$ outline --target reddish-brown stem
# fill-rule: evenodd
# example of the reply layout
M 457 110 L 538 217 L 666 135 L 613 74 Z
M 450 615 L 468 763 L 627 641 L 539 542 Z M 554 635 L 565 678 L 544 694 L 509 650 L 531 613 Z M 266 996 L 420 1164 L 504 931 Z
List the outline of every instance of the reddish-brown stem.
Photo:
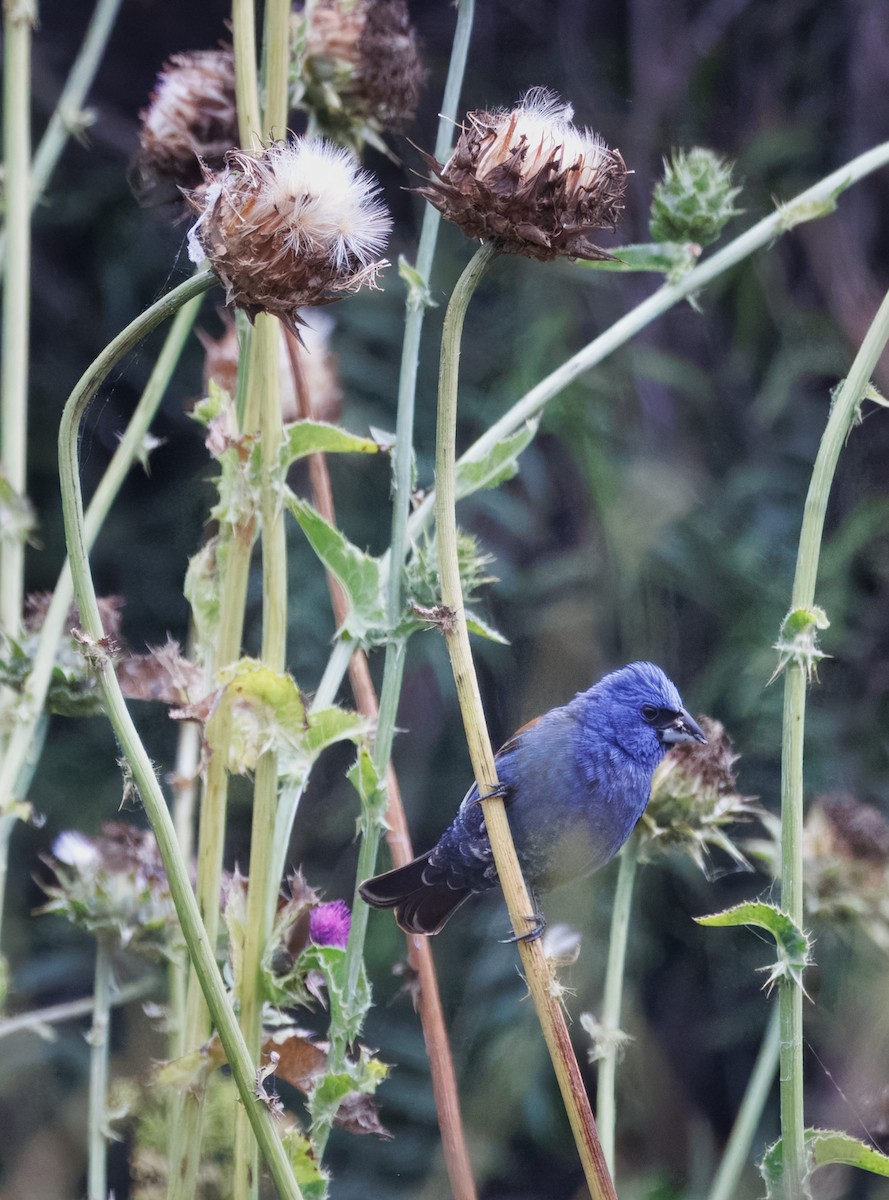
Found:
M 407 964 L 417 980 L 412 992 L 415 1008 L 420 1018 L 430 1067 L 434 1097 L 440 1126 L 444 1159 L 455 1200 L 476 1200 L 477 1195 L 465 1138 L 456 1080 L 430 943 L 425 937 L 407 935 Z M 387 838 L 394 866 L 403 866 L 414 857 L 396 774 L 390 762 L 386 772 L 387 797 Z M 350 685 L 358 711 L 375 722 L 378 715 L 378 700 L 365 652 L 359 648 L 352 655 L 349 666 Z M 331 524 L 335 524 L 335 508 L 325 454 L 317 453 L 308 458 L 309 477 L 315 508 Z M 312 418 L 312 402 L 305 386 L 300 362 L 301 348 L 296 338 L 287 331 L 287 345 L 297 400 L 297 411 L 302 418 Z M 347 614 L 346 598 L 337 580 L 328 571 L 327 578 L 336 625 L 341 625 Z

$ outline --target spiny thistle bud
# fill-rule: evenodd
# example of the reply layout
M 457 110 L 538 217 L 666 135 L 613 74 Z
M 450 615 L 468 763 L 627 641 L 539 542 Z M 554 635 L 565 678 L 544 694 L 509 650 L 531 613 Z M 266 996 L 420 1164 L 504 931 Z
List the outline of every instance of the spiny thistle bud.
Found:
M 303 138 L 273 144 L 259 155 L 230 151 L 223 173 L 205 171 L 206 187 L 187 198 L 200 217 L 189 233 L 189 255 L 195 263 L 207 258 L 226 289 L 226 300 L 245 310 L 252 320 L 258 312 L 273 312 L 295 333 L 299 333 L 299 307 L 329 303 L 365 285 L 373 288 L 379 270 L 388 264 L 380 259 L 391 225 L 387 211 L 376 197 L 379 188 L 348 152 L 320 139 Z
M 423 155 L 435 177 L 417 191 L 473 239 L 494 239 L 501 250 L 547 261 L 563 256 L 596 260 L 613 258 L 590 240 L 592 230 L 614 227 L 621 213 L 628 172 L 619 151 L 610 149 L 596 133 L 573 126 L 573 108 L 545 89 L 535 88 L 512 110 L 470 112 L 451 158 L 443 167 L 432 156 Z
M 150 105 L 141 112 L 140 148 L 135 166 L 134 183 L 138 196 L 146 198 L 165 184 L 178 188 L 194 188 L 202 182 L 202 163 L 211 169 L 222 167 L 226 153 L 239 144 L 236 107 L 234 58 L 230 49 L 178 53 L 166 61 L 160 72 Z
M 725 826 L 758 817 L 762 812 L 755 798 L 738 794 L 734 766 L 738 758 L 722 725 L 714 719 L 704 716 L 698 720 L 707 739 L 706 745 L 678 745 L 668 753 L 656 770 L 653 778 L 651 798 L 639 826 L 643 848 L 679 849 L 688 854 L 701 870 L 707 873 L 708 866 L 705 856 L 711 847 L 719 847 L 741 868 L 750 869 L 746 858 L 725 831 Z
M 301 23 L 296 36 L 303 49 L 297 60 L 299 73 L 294 92 L 294 102 L 310 111 L 324 134 L 357 146 L 367 132 L 400 131 L 413 119 L 425 73 L 420 61 L 417 40 L 404 0 L 319 0 L 297 17 Z
M 106 822 L 98 838 L 91 838 L 72 830 L 62 832 L 53 843 L 52 856 L 44 860 L 53 870 L 55 882 L 42 885 L 50 900 L 40 911 L 63 914 L 74 923 L 95 934 L 114 934 L 121 945 L 146 952 L 167 954 L 172 952 L 171 941 L 178 927 L 167 880 L 153 833 L 119 822 Z
M 889 954 L 889 820 L 875 807 L 861 803 L 848 794 L 833 794 L 814 801 L 806 816 L 803 836 L 804 874 L 807 912 L 840 928 L 859 926 L 881 950 Z
M 716 240 L 727 222 L 742 211 L 734 207 L 734 201 L 742 189 L 732 185 L 732 164 L 706 148 L 696 147 L 688 151 L 676 150 L 670 161 L 664 160 L 664 179 L 656 185 L 652 200 L 649 228 L 652 239 L 658 242 L 692 242 L 704 247 Z

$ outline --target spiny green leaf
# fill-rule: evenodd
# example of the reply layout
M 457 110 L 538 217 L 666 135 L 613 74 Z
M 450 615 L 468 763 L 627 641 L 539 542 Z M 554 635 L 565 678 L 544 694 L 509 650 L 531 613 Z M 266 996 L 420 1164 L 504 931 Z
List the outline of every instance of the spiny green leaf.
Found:
M 279 452 L 279 466 L 284 470 L 299 459 L 315 453 L 377 453 L 381 447 L 373 439 L 352 434 L 338 426 L 326 422 L 301 420 L 287 424 L 284 428 L 284 436 Z
M 805 1145 L 807 1164 L 807 1179 L 814 1170 L 827 1165 L 840 1164 L 856 1167 L 884 1177 L 889 1177 L 889 1157 L 863 1142 L 843 1132 L 810 1128 L 805 1131 Z M 779 1139 L 768 1148 L 760 1165 L 760 1170 L 766 1185 L 768 1200 L 780 1200 L 784 1193 L 783 1182 L 783 1141 Z
M 387 625 L 385 607 L 385 584 L 379 560 L 358 549 L 337 529 L 328 522 L 308 503 L 288 492 L 286 501 L 319 558 L 344 589 L 349 604 L 349 612 L 344 623 L 344 630 L 347 636 L 365 644 L 383 639 Z
M 400 255 L 398 261 L 398 274 L 407 287 L 407 304 L 409 309 L 416 310 L 425 307 L 437 307 L 436 303 L 432 298 L 427 282 L 421 274 L 404 256 Z
M 457 465 L 456 478 L 456 493 L 459 500 L 476 491 L 495 487 L 514 476 L 518 471 L 517 458 L 535 437 L 539 424 L 539 419 L 535 418 L 525 422 L 523 426 L 513 434 L 501 440 L 490 450 L 482 454 L 471 452 L 464 456 Z
M 283 1144 L 304 1200 L 326 1200 L 328 1193 L 329 1175 L 317 1160 L 312 1144 L 308 1137 L 294 1126 L 282 1132 Z
M 509 645 L 509 641 L 492 626 L 472 612 L 465 610 L 466 621 L 469 632 L 486 639 L 502 645 Z
M 359 834 L 365 837 L 374 829 L 382 831 L 386 829 L 385 815 L 388 804 L 388 795 L 384 779 L 380 776 L 368 747 L 362 743 L 359 747 L 356 761 L 348 772 L 347 777 L 358 794 L 361 804 L 361 810 L 357 823 Z
M 589 268 L 599 271 L 626 272 L 648 272 L 665 275 L 673 279 L 685 273 L 695 266 L 700 256 L 700 247 L 697 243 L 665 241 L 617 246 L 614 259 L 589 261 L 578 261 L 577 266 L 585 269 Z
M 810 939 L 796 924 L 790 916 L 774 905 L 763 902 L 746 902 L 716 914 L 694 918 L 700 925 L 720 927 L 747 925 L 765 929 L 774 937 L 778 953 L 778 961 L 770 968 L 764 968 L 770 972 L 764 986 L 768 989 L 780 978 L 790 979 L 801 988 L 804 969 L 810 964 Z

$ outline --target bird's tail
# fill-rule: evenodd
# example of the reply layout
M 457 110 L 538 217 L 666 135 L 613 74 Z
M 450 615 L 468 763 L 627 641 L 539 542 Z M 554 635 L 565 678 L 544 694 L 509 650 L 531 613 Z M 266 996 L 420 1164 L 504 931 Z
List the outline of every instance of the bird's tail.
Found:
M 398 924 L 405 932 L 426 935 L 438 934 L 453 913 L 471 895 L 471 889 L 451 887 L 445 881 L 429 882 L 424 877 L 431 851 L 404 866 L 374 877 L 360 884 L 359 893 L 369 905 L 379 908 L 392 907 Z

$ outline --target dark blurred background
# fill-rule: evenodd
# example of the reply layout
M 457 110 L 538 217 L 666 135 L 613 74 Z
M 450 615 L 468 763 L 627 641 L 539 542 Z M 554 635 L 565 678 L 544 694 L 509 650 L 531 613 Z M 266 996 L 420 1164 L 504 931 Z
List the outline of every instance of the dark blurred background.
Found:
M 788 605 L 805 490 L 835 383 L 843 376 L 889 281 L 889 182 L 885 171 L 844 194 L 834 215 L 800 228 L 723 277 L 692 306 L 679 306 L 553 402 L 514 482 L 466 502 L 460 517 L 495 557 L 485 613 L 511 644 L 478 644 L 477 657 L 494 741 L 621 662 L 651 656 L 675 678 L 691 710 L 719 717 L 740 751 L 740 788 L 778 810 L 782 685 L 766 686 L 776 658 L 771 648 Z M 704 145 L 736 160 L 743 210 L 727 237 L 889 134 L 889 13 L 884 0 L 620 0 L 606 5 L 576 0 L 492 0 L 478 6 L 463 107 L 509 104 L 532 84 L 554 88 L 623 155 L 633 172 L 619 241 L 646 241 L 650 191 L 671 148 Z M 70 144 L 35 220 L 30 478 L 41 543 L 28 556 L 29 588 L 51 588 L 63 557 L 54 439 L 63 402 L 82 371 L 124 323 L 186 274 L 184 223 L 137 205 L 127 185 L 142 109 L 164 57 L 226 39 L 227 5 L 126 2 L 89 102 L 97 117 L 82 144 Z M 745 931 L 701 930 L 690 917 L 769 890 L 766 876 L 732 873 L 710 880 L 679 857 L 643 868 L 636 895 L 624 1028 L 634 1036 L 619 1074 L 618 1156 L 622 1198 L 703 1196 L 753 1063 L 771 1004 L 759 989 L 770 949 Z M 573 1146 L 517 964 L 499 899 L 465 907 L 434 945 L 477 1176 L 485 1200 L 559 1200 L 584 1194 Z M 813 688 L 807 726 L 807 794 L 840 789 L 889 809 L 889 420 L 875 409 L 849 439 L 831 499 L 817 599 L 830 614 L 820 686 Z M 182 574 L 203 536 L 213 471 L 186 407 L 200 392 L 201 350 L 192 344 L 153 429 L 166 442 L 128 481 L 92 557 L 100 591 L 125 597 L 124 635 L 135 649 L 187 634 Z M 501 259 L 474 301 L 462 358 L 461 444 L 465 446 L 533 384 L 653 290 L 658 280 Z M 56 918 L 36 918 L 38 857 L 64 827 L 94 831 L 117 811 L 121 782 L 106 721 L 53 719 L 31 797 L 46 823 L 14 834 L 6 940 L 15 1012 L 90 991 L 93 944 Z M 368 964 L 377 990 L 367 1038 L 396 1069 L 380 1094 L 391 1143 L 336 1133 L 330 1147 L 334 1200 L 447 1195 L 419 1022 L 392 969 L 404 947 L 390 914 L 372 914 Z M 808 1122 L 887 1138 L 889 1109 L 885 960 L 863 940 L 824 933 L 819 936 L 807 1015 Z M 69 1200 L 83 1190 L 87 1026 L 66 1025 L 52 1042 L 27 1034 L 0 1043 L 0 1183 L 5 1199 Z M 468 782 L 468 761 L 443 642 L 431 632 L 412 639 L 395 758 L 417 849 L 427 848 L 450 818 Z M 334 342 L 345 381 L 347 426 L 393 428 L 404 292 L 393 268 L 383 291 L 336 305 Z M 291 858 L 329 899 L 353 893 L 355 800 L 343 779 L 346 751 L 322 761 L 298 818 Z M 615 866 L 550 897 L 547 918 L 573 923 L 585 938 L 568 1002 L 580 1055 L 587 1049 L 578 1014 L 599 1009 Z M 333 628 L 320 567 L 292 529 L 290 666 L 304 689 L 317 685 Z M 431 484 L 437 344 L 444 302 L 472 248 L 454 227 L 442 229 L 421 367 L 416 446 L 421 484 Z M 34 125 L 42 130 L 80 40 L 91 6 L 47 0 L 34 43 Z M 145 342 L 93 404 L 81 454 L 88 488 L 99 478 L 150 370 L 157 342 Z M 389 538 L 386 464 L 330 464 L 341 524 L 353 541 L 380 552 Z M 455 16 L 450 4 L 413 0 L 430 74 L 411 140 L 431 149 Z M 402 167 L 371 153 L 397 222 L 388 257 L 414 257 L 421 205 L 408 191 L 420 156 L 401 140 Z M 114 1018 L 114 1072 L 140 1076 L 163 1046 L 134 1005 Z M 142 704 L 139 715 L 153 758 L 170 765 L 177 735 L 162 709 Z M 885 1181 L 839 1173 L 818 1182 L 821 1196 L 887 1197 Z M 235 799 L 228 862 L 245 864 L 249 807 Z M 111 1150 L 116 1200 L 128 1196 L 125 1144 Z M 757 1153 L 778 1134 L 774 1104 L 760 1129 Z M 219 332 L 211 295 L 198 324 Z M 752 1167 L 739 1196 L 761 1192 Z M 257 590 L 250 606 L 251 639 L 260 619 Z

